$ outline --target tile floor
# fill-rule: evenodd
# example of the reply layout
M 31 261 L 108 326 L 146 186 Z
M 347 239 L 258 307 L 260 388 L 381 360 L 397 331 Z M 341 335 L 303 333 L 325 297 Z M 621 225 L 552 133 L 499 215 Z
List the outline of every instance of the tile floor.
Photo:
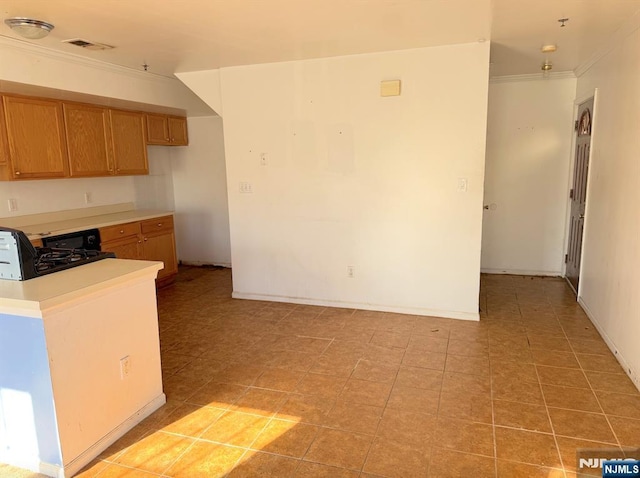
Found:
M 394 314 L 230 299 L 231 283 L 229 270 L 182 268 L 177 283 L 159 293 L 160 330 L 166 405 L 113 445 L 78 476 L 99 478 L 163 476 L 174 477 L 388 477 L 574 477 L 577 447 L 626 449 L 640 446 L 640 396 L 576 302 L 569 288 L 560 279 L 505 276 L 482 276 L 480 323 Z

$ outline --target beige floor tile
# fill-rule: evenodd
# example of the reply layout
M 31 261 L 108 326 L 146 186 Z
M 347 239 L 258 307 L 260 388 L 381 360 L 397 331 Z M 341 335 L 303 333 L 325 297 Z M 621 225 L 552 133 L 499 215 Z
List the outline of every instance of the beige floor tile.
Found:
M 553 435 L 521 430 L 510 429 L 508 428 L 496 427 L 495 432 L 497 459 L 507 460 L 536 465 L 550 467 L 561 467 L 560 459 Z
M 410 387 L 404 387 L 396 385 L 392 389 L 391 394 L 387 402 L 387 407 L 390 408 L 405 411 L 432 414 L 436 415 L 438 408 L 440 392 L 439 391 L 427 390 Z
M 608 419 L 621 445 L 631 447 L 640 448 L 640 420 L 626 418 L 614 416 L 609 416 Z
M 383 408 L 364 404 L 354 403 L 346 401 L 338 401 L 333 408 L 327 415 L 322 424 L 326 426 L 345 430 L 358 433 L 371 434 L 375 433 L 383 413 Z
M 326 397 L 335 399 L 339 395 L 347 381 L 347 378 L 314 373 L 307 373 L 295 387 L 295 392 L 307 395 L 313 395 Z
M 160 429 L 162 431 L 197 438 L 201 433 L 218 419 L 226 410 L 210 407 L 204 407 L 186 404 L 174 412 L 173 414 L 169 415 L 167 420 Z
M 132 445 L 123 453 L 115 459 L 116 463 L 122 465 L 140 469 L 154 473 L 161 474 L 195 441 L 193 439 L 161 432 L 155 432 L 146 436 Z
M 208 384 L 194 392 L 187 398 L 187 402 L 198 405 L 220 408 L 228 408 L 238 400 L 246 392 L 247 387 L 239 385 L 215 382 L 209 382 Z
M 442 390 L 439 403 L 438 416 L 442 417 L 455 418 L 491 424 L 493 422 L 491 397 L 489 393 L 480 395 L 462 391 L 454 391 Z
M 601 339 L 595 340 L 575 338 L 571 338 L 570 342 L 574 352 L 577 354 L 589 354 L 608 355 L 611 353 L 605 342 Z
M 255 478 L 280 477 L 284 478 L 294 476 L 296 470 L 299 464 L 299 460 L 287 457 L 272 454 L 253 451 L 248 451 L 227 476 L 230 478 Z
M 602 413 L 600 405 L 594 393 L 589 389 L 566 387 L 542 384 L 542 388 L 547 406 L 557 408 L 561 408 L 591 412 Z
M 597 391 L 596 394 L 605 413 L 613 415 L 637 419 L 640 419 L 640 392 L 633 394 L 624 394 L 612 392 L 601 391 Z
M 584 388 L 588 389 L 590 387 L 583 371 L 579 369 L 554 367 L 541 365 L 537 365 L 536 367 L 539 379 L 541 384 L 555 385 L 569 387 Z
M 613 433 L 604 415 L 570 410 L 549 408 L 549 412 L 552 424 L 555 434 L 573 438 L 610 443 L 616 443 Z
M 534 349 L 532 351 L 533 360 L 536 365 L 541 365 L 554 366 L 566 368 L 573 368 L 577 369 L 581 367 L 576 359 L 576 355 L 570 352 L 559 352 L 546 350 Z
M 411 448 L 415 448 L 425 450 L 433 443 L 434 439 L 436 420 L 435 416 L 421 413 L 404 411 L 387 408 L 384 412 L 381 420 L 377 429 L 377 436 L 390 440 Z
M 517 376 L 501 376 L 492 378 L 492 385 L 493 399 L 513 401 L 543 405 L 544 401 L 541 389 L 539 383 L 521 381 Z
M 564 472 L 562 468 L 551 468 L 521 463 L 512 462 L 498 459 L 497 462 L 497 474 L 498 478 L 564 478 Z
M 266 426 L 269 421 L 266 417 L 256 415 L 252 415 L 235 411 L 226 411 L 215 423 L 205 430 L 201 437 L 203 439 L 229 445 L 241 447 L 249 447 Z
M 483 478 L 492 478 L 496 476 L 495 471 L 495 459 L 490 457 L 475 455 L 437 448 L 434 448 L 431 453 L 428 476 L 431 478 L 460 478 L 464 477 Z
M 624 373 L 622 367 L 612 354 L 604 355 L 576 354 L 579 362 L 583 370 L 612 373 Z
M 319 425 L 324 423 L 330 410 L 333 408 L 335 401 L 324 398 L 326 397 L 297 394 L 291 394 L 280 408 L 276 415 L 280 419 L 299 421 L 304 423 L 315 424 Z
M 409 345 L 410 333 L 398 333 L 387 331 L 383 331 L 377 330 L 374 334 L 370 341 L 370 343 L 387 347 L 400 348 L 405 348 Z
M 585 374 L 592 388 L 597 391 L 605 391 L 621 393 L 633 394 L 640 393 L 636 387 L 626 374 L 622 373 L 610 373 L 590 371 L 584 371 Z
M 245 392 L 234 404 L 228 408 L 245 413 L 267 416 L 272 416 L 279 410 L 288 397 L 286 392 L 249 387 Z
M 417 350 L 408 349 L 405 354 L 402 363 L 405 366 L 419 367 L 443 371 L 444 369 L 447 354 L 435 352 L 425 352 Z
M 351 378 L 347 382 L 344 388 L 339 396 L 339 400 L 354 403 L 382 407 L 386 404 L 392 388 L 391 384 L 355 379 Z
M 496 425 L 533 431 L 550 433 L 552 432 L 546 407 L 542 405 L 538 405 L 518 402 L 514 402 L 498 400 L 494 400 L 494 421 Z
M 442 337 L 426 335 L 421 335 L 413 334 L 410 338 L 408 347 L 408 351 L 414 352 L 422 352 L 445 353 L 447 352 L 448 344 L 448 339 Z
M 393 441 L 386 440 L 378 437 L 374 440 L 366 460 L 363 470 L 367 473 L 393 478 L 423 477 L 427 475 L 429 456 L 427 451 L 408 447 Z
M 358 471 L 348 470 L 341 468 L 303 461 L 299 466 L 295 474 L 296 477 L 301 478 L 356 478 L 360 475 Z
M 437 421 L 434 443 L 439 447 L 451 450 L 493 457 L 494 451 L 493 426 L 461 420 L 442 418 L 438 418 Z
M 177 478 L 193 478 L 197 477 L 220 478 L 227 475 L 234 467 L 238 461 L 245 453 L 244 449 L 213 443 L 202 441 L 198 441 L 165 472 L 170 476 Z
M 273 419 L 265 428 L 251 446 L 253 449 L 285 456 L 300 458 L 304 455 L 315 438 L 319 427 L 311 425 L 277 419 Z
M 418 388 L 429 390 L 439 390 L 442 386 L 443 372 L 434 370 L 416 367 L 405 367 L 401 367 L 397 373 L 397 378 L 395 384 L 399 386 Z
M 254 386 L 257 387 L 281 391 L 293 391 L 305 374 L 301 372 L 290 371 L 281 369 L 267 369 L 254 381 Z
M 488 342 L 485 338 L 475 341 L 455 339 L 451 338 L 446 353 L 461 356 L 474 357 L 474 356 L 487 358 L 489 354 L 489 347 Z
M 364 464 L 368 452 L 373 439 L 372 436 L 357 434 L 345 431 L 322 428 L 304 458 L 305 461 L 310 461 L 327 465 L 336 466 L 349 469 L 360 470 Z
M 487 376 L 463 374 L 461 373 L 445 372 L 443 375 L 442 391 L 456 391 L 477 394 L 491 394 L 491 378 Z
M 122 466 L 115 464 L 110 464 L 97 476 L 101 476 L 105 478 L 149 478 L 157 476 L 156 474 L 138 469 Z M 13 476 L 10 478 L 20 478 L 19 474 L 18 476 Z
M 448 353 L 446 358 L 445 371 L 448 372 L 462 373 L 474 375 L 481 375 L 490 376 L 490 367 L 488 355 L 480 357 L 478 356 L 470 356 L 452 355 Z
M 364 360 L 360 360 L 352 373 L 351 378 L 384 383 L 393 383 L 398 374 L 399 366 L 394 364 L 388 364 L 380 363 Z
M 615 452 L 620 452 L 620 448 L 616 445 L 606 443 L 590 441 L 581 439 L 570 438 L 558 436 L 557 441 L 561 457 L 565 470 L 571 471 L 575 471 L 578 465 L 577 460 L 577 453 L 579 449 L 606 450 L 606 451 L 611 450 Z M 596 472 L 596 476 L 601 476 L 601 472 Z M 614 454 L 608 453 L 604 453 L 608 456 Z

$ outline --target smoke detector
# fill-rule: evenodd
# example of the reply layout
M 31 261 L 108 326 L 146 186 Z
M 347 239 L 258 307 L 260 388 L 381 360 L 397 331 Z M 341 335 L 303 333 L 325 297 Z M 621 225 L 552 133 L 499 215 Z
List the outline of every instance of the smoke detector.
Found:
M 77 38 L 73 39 L 63 40 L 62 43 L 66 43 L 70 44 L 89 50 L 105 50 L 112 49 L 115 47 L 110 45 L 87 41 L 87 40 Z

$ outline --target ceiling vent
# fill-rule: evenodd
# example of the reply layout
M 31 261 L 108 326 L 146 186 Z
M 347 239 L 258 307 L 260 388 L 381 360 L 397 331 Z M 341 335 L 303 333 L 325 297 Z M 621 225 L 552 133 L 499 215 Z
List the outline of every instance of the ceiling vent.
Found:
M 76 39 L 63 40 L 62 43 L 67 43 L 89 50 L 103 50 L 112 49 L 115 47 L 108 45 L 99 43 L 91 42 L 81 39 L 76 38 Z

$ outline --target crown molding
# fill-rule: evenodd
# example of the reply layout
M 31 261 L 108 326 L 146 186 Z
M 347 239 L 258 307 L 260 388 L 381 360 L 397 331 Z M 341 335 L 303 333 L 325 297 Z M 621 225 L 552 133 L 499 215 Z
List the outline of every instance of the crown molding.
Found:
M 613 50 L 626 38 L 640 28 L 640 10 L 626 21 L 603 43 L 601 47 L 588 58 L 585 62 L 581 64 L 574 70 L 577 78 L 583 75 L 600 60 Z
M 132 68 L 123 66 L 70 53 L 63 52 L 24 41 L 0 35 L 0 48 L 6 48 L 56 60 L 74 63 L 79 65 L 148 81 L 156 81 L 174 84 L 181 83 L 178 79 L 173 76 L 163 75 L 156 73 L 140 71 Z
M 561 72 L 552 72 L 544 77 L 542 73 L 498 76 L 490 78 L 490 83 L 507 83 L 514 82 L 537 81 L 544 81 L 564 79 L 577 78 L 573 71 L 565 71 Z

